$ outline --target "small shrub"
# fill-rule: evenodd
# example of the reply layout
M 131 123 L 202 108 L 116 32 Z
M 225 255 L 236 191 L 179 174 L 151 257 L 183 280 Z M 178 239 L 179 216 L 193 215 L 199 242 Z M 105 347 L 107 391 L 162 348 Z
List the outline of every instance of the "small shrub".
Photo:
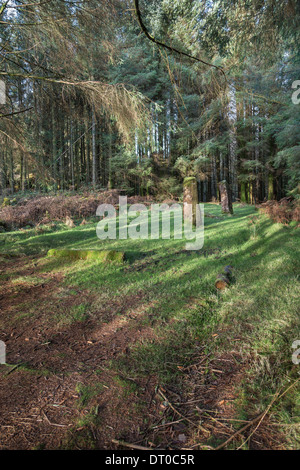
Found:
M 297 225 L 300 225 L 300 201 L 291 197 L 287 197 L 277 201 L 268 201 L 261 205 L 261 210 L 269 216 L 273 221 L 287 225 L 292 221 L 297 223 Z
M 3 200 L 2 204 L 2 208 L 9 206 L 10 206 L 10 199 L 5 197 Z
M 57 196 L 37 196 L 33 198 L 23 198 L 18 201 L 16 205 L 6 205 L 0 209 L 0 216 L 1 224 L 5 229 L 11 230 L 24 227 L 28 225 L 34 226 L 40 224 L 48 224 L 54 221 L 61 221 L 65 222 L 67 218 L 76 219 L 82 219 L 95 216 L 97 208 L 100 204 L 111 204 L 115 206 L 119 205 L 119 196 L 120 194 L 118 190 L 111 190 L 107 191 L 99 191 L 99 193 L 90 193 L 71 195 L 66 194 Z M 140 202 L 145 203 L 150 201 L 145 197 L 135 196 L 128 198 L 128 204 L 132 204 Z

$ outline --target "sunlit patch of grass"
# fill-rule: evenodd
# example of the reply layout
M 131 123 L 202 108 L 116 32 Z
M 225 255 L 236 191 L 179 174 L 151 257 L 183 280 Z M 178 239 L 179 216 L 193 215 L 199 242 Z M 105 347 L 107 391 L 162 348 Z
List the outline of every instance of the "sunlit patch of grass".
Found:
M 26 275 L 24 276 L 15 277 L 15 278 L 11 280 L 11 284 L 15 286 L 38 286 L 44 284 L 48 282 L 48 279 L 43 278 L 36 276 L 30 275 Z
M 266 216 L 259 216 L 253 207 L 234 205 L 235 214 L 231 217 L 220 215 L 220 206 L 206 203 L 205 209 L 212 217 L 205 217 L 205 241 L 203 249 L 193 252 L 185 251 L 185 240 L 97 240 L 95 221 L 85 226 L 67 230 L 63 225 L 56 227 L 55 231 L 38 235 L 31 230 L 24 233 L 15 232 L 9 237 L 0 233 L 0 244 L 4 239 L 7 253 L 24 252 L 28 254 L 45 254 L 51 248 L 120 250 L 128 254 L 128 261 L 122 266 L 97 263 L 96 261 L 51 259 L 45 257 L 39 260 L 32 281 L 42 273 L 61 273 L 63 278 L 55 297 L 63 303 L 70 297 L 72 306 L 63 306 L 54 319 L 59 326 L 86 320 L 91 311 L 95 321 L 102 322 L 106 312 L 116 303 L 111 315 L 127 318 L 133 313 L 138 319 L 140 328 L 152 328 L 153 334 L 148 339 L 134 340 L 129 344 L 130 355 L 122 354 L 110 361 L 111 370 L 133 379 L 151 375 L 157 376 L 161 383 L 176 383 L 181 375 L 181 368 L 188 365 L 199 344 L 205 346 L 211 355 L 235 349 L 250 364 L 238 391 L 239 400 L 235 403 L 237 416 L 246 419 L 265 408 L 276 391 L 297 377 L 297 369 L 291 359 L 293 341 L 300 338 L 299 317 L 300 279 L 299 230 L 273 223 Z M 294 423 L 300 394 L 292 390 L 275 409 L 274 416 L 288 426 Z M 221 293 L 216 291 L 214 284 L 216 277 L 228 264 L 232 265 L 235 279 L 231 286 Z M 75 302 L 82 290 L 87 290 L 93 298 L 92 304 Z M 286 433 L 292 447 L 296 445 L 294 427 Z M 136 393 L 127 383 L 117 384 L 128 393 Z M 89 391 L 83 391 L 83 401 L 89 402 Z M 249 215 L 255 222 L 255 237 L 253 230 L 253 223 L 249 224 Z M 216 330 L 220 334 L 216 340 L 211 339 Z M 19 283 L 20 277 L 16 273 L 15 284 Z
M 89 304 L 84 304 L 74 305 L 69 308 L 65 309 L 63 309 L 56 314 L 54 319 L 58 326 L 67 325 L 69 325 L 75 322 L 83 322 L 87 320 L 88 316 Z

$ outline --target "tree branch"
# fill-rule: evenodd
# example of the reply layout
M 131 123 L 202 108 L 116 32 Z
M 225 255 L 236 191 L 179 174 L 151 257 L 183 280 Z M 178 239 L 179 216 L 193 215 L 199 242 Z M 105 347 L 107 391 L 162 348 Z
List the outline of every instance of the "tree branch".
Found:
M 200 62 L 201 63 L 210 67 L 212 67 L 220 71 L 223 75 L 227 83 L 226 73 L 225 75 L 223 68 L 207 62 L 197 57 L 184 52 L 177 49 L 173 47 L 163 43 L 152 36 L 147 29 L 143 21 L 140 10 L 139 5 L 139 0 L 134 0 L 135 10 L 137 18 L 138 21 L 141 28 L 141 29 L 148 39 L 159 46 L 163 47 L 171 52 L 184 56 L 194 61 Z
M 22 110 L 13 112 L 6 114 L 0 114 L 0 118 L 13 116 L 19 114 L 29 111 L 34 108 L 32 107 Z

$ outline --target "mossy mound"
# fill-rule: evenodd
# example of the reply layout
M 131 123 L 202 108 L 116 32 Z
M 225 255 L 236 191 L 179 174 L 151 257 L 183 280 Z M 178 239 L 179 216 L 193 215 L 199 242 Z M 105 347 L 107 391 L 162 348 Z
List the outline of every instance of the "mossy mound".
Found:
M 198 183 L 197 182 L 197 181 L 195 177 L 185 177 L 183 182 L 183 186 L 185 187 L 188 186 L 192 186 Z
M 48 256 L 54 257 L 65 258 L 75 260 L 98 260 L 104 262 L 110 261 L 111 262 L 123 263 L 125 259 L 125 254 L 126 253 L 112 250 L 79 250 L 57 249 L 50 249 L 48 252 Z

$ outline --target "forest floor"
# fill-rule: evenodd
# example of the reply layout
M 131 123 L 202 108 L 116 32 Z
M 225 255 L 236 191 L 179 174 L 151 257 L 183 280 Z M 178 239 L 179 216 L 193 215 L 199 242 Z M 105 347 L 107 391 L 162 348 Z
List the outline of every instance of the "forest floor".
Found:
M 234 204 L 234 216 L 223 216 L 217 204 L 205 204 L 205 244 L 200 251 L 185 251 L 185 240 L 123 240 L 101 241 L 96 238 L 96 219 L 89 219 L 87 224 L 70 229 L 59 223 L 0 234 L 0 338 L 7 346 L 7 365 L 0 365 L 0 449 L 123 449 L 124 443 L 159 449 L 299 449 L 300 397 L 299 391 L 300 367 L 292 363 L 292 342 L 300 339 L 299 322 L 300 267 L 299 244 L 299 229 L 274 223 L 252 207 Z M 114 249 L 127 252 L 128 261 L 122 265 L 47 257 L 47 250 L 55 248 Z M 216 277 L 228 263 L 234 267 L 234 283 L 220 294 L 214 287 Z

